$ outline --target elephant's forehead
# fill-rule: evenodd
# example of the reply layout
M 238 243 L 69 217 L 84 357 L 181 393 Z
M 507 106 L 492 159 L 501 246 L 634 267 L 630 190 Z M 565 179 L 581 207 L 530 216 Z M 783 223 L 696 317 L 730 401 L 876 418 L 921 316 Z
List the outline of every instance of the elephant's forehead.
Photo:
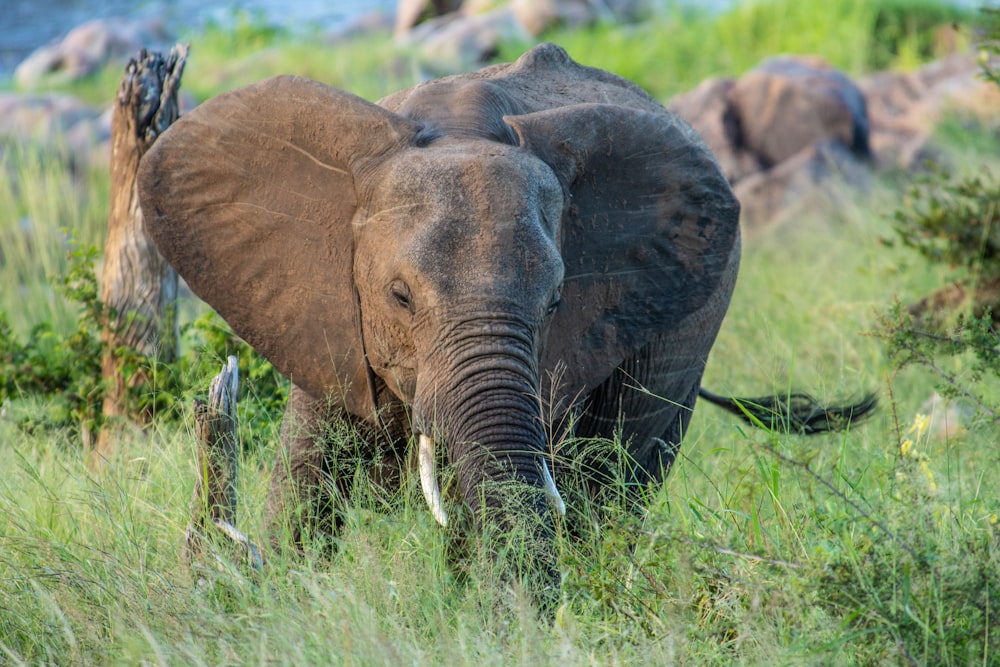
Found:
M 561 188 L 554 174 L 543 162 L 521 149 L 484 141 L 441 145 L 404 151 L 386 166 L 374 189 L 372 203 L 388 208 L 401 205 L 420 206 L 429 214 L 486 217 L 502 217 L 526 210 L 538 210 L 561 196 Z
M 382 187 L 370 203 L 365 233 L 393 239 L 395 251 L 392 255 L 446 290 L 471 288 L 486 279 L 478 271 L 511 277 L 525 273 L 525 267 L 532 266 L 542 284 L 561 276 L 562 267 L 556 247 L 557 228 L 562 211 L 562 189 L 552 171 L 536 158 L 515 148 L 491 144 L 491 148 L 475 151 L 448 148 L 415 150 L 395 161 L 381 180 Z

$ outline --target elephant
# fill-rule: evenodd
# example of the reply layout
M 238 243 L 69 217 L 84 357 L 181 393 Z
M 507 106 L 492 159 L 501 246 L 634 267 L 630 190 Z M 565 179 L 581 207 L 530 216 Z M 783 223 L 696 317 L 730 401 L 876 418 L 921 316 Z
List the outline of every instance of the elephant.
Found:
M 307 78 L 284 75 L 215 96 L 185 115 L 161 135 L 140 163 L 139 194 L 146 225 L 160 252 L 203 300 L 291 381 L 290 396 L 266 512 L 272 525 L 337 531 L 337 503 L 349 500 L 352 473 L 341 465 L 345 447 L 362 452 L 375 482 L 395 489 L 409 466 L 416 467 L 429 509 L 441 525 L 449 520 L 438 477 L 441 462 L 453 465 L 458 494 L 481 528 L 487 521 L 512 528 L 528 523 L 544 546 L 565 504 L 557 483 L 567 460 L 589 472 L 595 494 L 620 467 L 635 498 L 670 470 L 699 395 L 754 422 L 778 415 L 806 430 L 823 431 L 870 412 L 874 399 L 826 409 L 810 398 L 736 400 L 701 390 L 702 373 L 733 294 L 741 254 L 738 202 L 712 154 L 691 127 L 625 78 L 574 62 L 561 47 L 543 43 L 512 62 L 426 82 L 373 103 Z M 623 444 L 616 455 L 599 457 L 572 442 L 617 436 Z

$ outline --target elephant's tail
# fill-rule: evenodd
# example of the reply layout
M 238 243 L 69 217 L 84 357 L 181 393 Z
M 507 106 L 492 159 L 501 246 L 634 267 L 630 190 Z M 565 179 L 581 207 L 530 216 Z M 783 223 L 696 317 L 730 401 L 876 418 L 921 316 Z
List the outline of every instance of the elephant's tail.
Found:
M 739 398 L 716 395 L 702 387 L 699 391 L 700 397 L 742 418 L 750 424 L 774 430 L 784 430 L 808 434 L 836 431 L 857 423 L 870 416 L 877 406 L 878 399 L 875 393 L 866 394 L 856 402 L 842 405 L 826 406 L 808 394 L 798 393 L 760 397 Z

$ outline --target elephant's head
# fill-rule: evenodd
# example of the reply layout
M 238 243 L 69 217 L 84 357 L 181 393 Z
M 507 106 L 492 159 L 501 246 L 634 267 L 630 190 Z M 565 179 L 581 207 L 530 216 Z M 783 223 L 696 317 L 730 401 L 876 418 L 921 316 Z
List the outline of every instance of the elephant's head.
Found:
M 467 501 L 476 501 L 483 479 L 503 480 L 515 475 L 532 486 L 541 486 L 547 471 L 541 467 L 545 433 L 539 407 L 539 365 L 543 332 L 558 307 L 564 271 L 558 240 L 565 199 L 561 184 L 546 164 L 517 147 L 485 139 L 432 137 L 398 149 L 391 159 L 372 164 L 355 182 L 361 204 L 354 218 L 354 284 L 358 292 L 361 338 L 368 366 L 411 410 L 412 431 L 420 437 L 425 491 L 440 522 L 444 520 L 430 466 L 431 441 L 445 443 Z
M 423 453 L 443 443 L 468 504 L 491 507 L 502 502 L 491 481 L 548 491 L 560 503 L 543 460 L 547 431 L 539 395 L 558 365 L 561 384 L 544 392 L 571 398 L 596 388 L 630 355 L 708 301 L 732 263 L 738 206 L 710 153 L 688 127 L 634 87 L 613 75 L 577 66 L 559 48 L 546 45 L 508 66 L 421 86 L 374 105 L 348 93 L 301 78 L 283 76 L 221 95 L 186 115 L 161 137 L 141 163 L 141 203 L 157 245 L 192 288 L 293 382 L 314 397 L 333 395 L 353 416 L 371 417 L 388 390 L 410 407 L 410 421 Z M 444 521 L 432 468 L 421 465 L 425 491 L 438 519 Z M 532 507 L 545 516 L 545 495 L 539 492 Z

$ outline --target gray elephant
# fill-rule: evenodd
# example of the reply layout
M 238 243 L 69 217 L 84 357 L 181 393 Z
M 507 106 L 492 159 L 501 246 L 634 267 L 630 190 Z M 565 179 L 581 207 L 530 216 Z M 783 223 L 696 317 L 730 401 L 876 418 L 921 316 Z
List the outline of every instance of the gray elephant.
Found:
M 706 361 L 730 301 L 740 260 L 739 205 L 710 151 L 691 128 L 636 86 L 610 73 L 578 65 L 556 45 L 538 45 L 515 62 L 418 85 L 374 103 L 307 79 L 283 75 L 210 99 L 167 130 L 141 162 L 139 197 L 157 247 L 197 293 L 282 372 L 293 384 L 268 511 L 277 525 L 303 510 L 315 521 L 334 521 L 321 507 L 347 500 L 353 478 L 342 469 L 346 448 L 361 452 L 378 484 L 397 485 L 414 442 L 423 492 L 437 521 L 448 521 L 435 468 L 443 459 L 455 467 L 458 489 L 475 516 L 513 526 L 524 517 L 535 518 L 543 544 L 562 501 L 557 485 L 563 460 L 591 473 L 594 491 L 621 468 L 634 495 L 667 474 L 693 411 Z M 827 410 L 807 398 L 789 408 L 773 398 L 741 402 L 703 392 L 702 396 L 750 419 L 788 418 L 806 430 L 821 430 L 869 411 L 872 400 Z M 625 446 L 609 456 L 574 448 L 571 443 L 617 436 Z M 326 440 L 317 434 L 350 425 Z

